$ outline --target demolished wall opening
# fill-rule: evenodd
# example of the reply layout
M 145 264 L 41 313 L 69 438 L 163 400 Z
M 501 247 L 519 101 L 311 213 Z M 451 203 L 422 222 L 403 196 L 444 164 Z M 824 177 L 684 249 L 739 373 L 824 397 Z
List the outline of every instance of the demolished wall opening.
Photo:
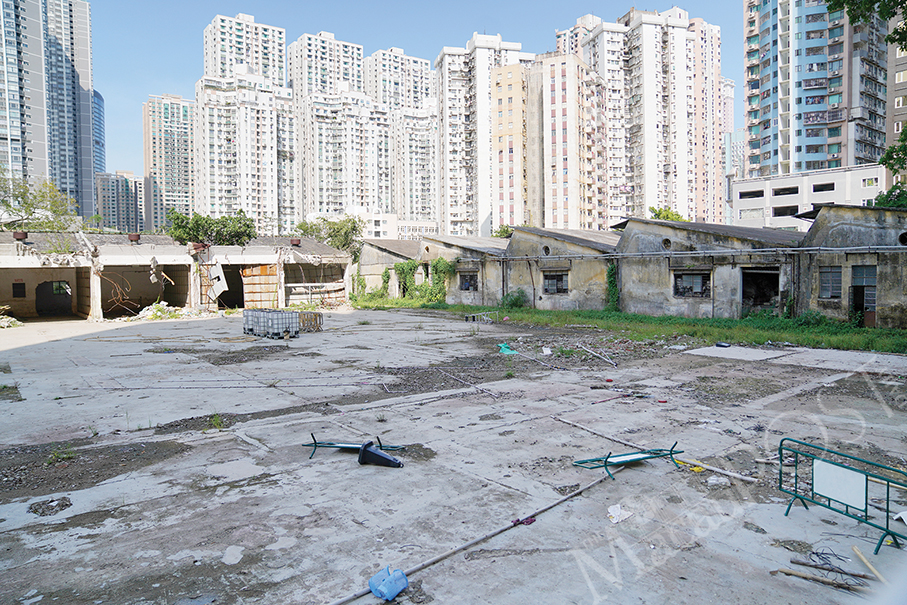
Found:
M 772 311 L 778 311 L 780 303 L 780 267 L 762 267 L 758 268 L 742 268 L 742 306 L 743 316 L 767 310 Z
M 180 307 L 186 306 L 189 301 L 189 265 L 160 265 L 108 266 L 100 273 L 101 281 L 101 291 L 102 311 L 105 318 L 112 318 L 135 315 L 148 306 L 158 302 L 166 302 L 169 306 Z
M 72 289 L 68 281 L 46 281 L 41 283 L 36 287 L 35 294 L 35 306 L 36 312 L 40 317 L 55 316 L 67 316 L 73 314 L 72 302 L 73 298 L 72 293 Z
M 224 277 L 228 288 L 217 297 L 218 309 L 244 308 L 245 306 L 242 273 L 243 265 L 222 265 Z

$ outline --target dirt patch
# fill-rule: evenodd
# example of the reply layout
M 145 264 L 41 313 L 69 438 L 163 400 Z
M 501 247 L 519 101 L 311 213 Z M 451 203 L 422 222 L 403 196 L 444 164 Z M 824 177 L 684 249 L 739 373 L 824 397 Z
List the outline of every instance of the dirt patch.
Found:
M 0 363 L 0 373 L 9 374 L 11 373 L 11 369 L 9 363 Z
M 265 359 L 276 355 L 287 354 L 290 350 L 288 345 L 280 344 L 275 345 L 255 346 L 233 351 L 214 351 L 207 349 L 188 347 L 155 347 L 147 350 L 148 353 L 165 354 L 179 353 L 193 356 L 212 365 L 232 365 Z
M 427 594 L 424 590 L 422 580 L 410 581 L 409 587 L 398 595 L 397 599 L 399 603 L 407 603 L 422 604 L 434 601 L 433 597 Z
M 19 392 L 18 385 L 8 385 L 4 384 L 0 386 L 0 401 L 9 401 L 14 402 L 23 401 L 24 399 Z
M 479 418 L 480 421 L 498 421 L 503 420 L 503 417 L 494 413 L 482 415 Z
M 436 457 L 438 453 L 420 443 L 413 444 L 406 445 L 404 449 L 398 452 L 399 457 L 409 461 L 427 461 Z
M 83 447 L 87 439 L 74 442 L 15 447 L 0 451 L 0 504 L 24 497 L 29 498 L 53 493 L 84 489 L 116 476 L 138 469 L 188 451 L 190 447 L 170 441 L 94 447 Z
M 768 532 L 761 527 L 753 523 L 749 522 L 744 522 L 743 527 L 748 530 L 754 532 L 758 534 L 765 534 Z
M 784 548 L 790 551 L 803 555 L 808 555 L 813 552 L 813 546 L 805 541 L 793 540 L 779 540 L 775 539 L 770 546 Z
M 573 484 L 569 485 L 566 485 L 553 488 L 556 492 L 562 496 L 565 496 L 572 493 L 576 491 L 580 488 L 580 484 Z

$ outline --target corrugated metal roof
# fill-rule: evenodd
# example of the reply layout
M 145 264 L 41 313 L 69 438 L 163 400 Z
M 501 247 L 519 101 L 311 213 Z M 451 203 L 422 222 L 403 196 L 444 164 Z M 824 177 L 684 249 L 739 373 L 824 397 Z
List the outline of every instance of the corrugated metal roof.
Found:
M 783 247 L 798 247 L 806 234 L 802 232 L 786 231 L 774 229 L 745 227 L 708 223 L 667 221 L 632 217 L 614 225 L 612 229 L 625 229 L 630 222 L 666 226 L 677 229 L 701 232 L 719 236 L 750 240 Z
M 523 231 L 543 237 L 549 237 L 559 240 L 580 245 L 607 253 L 614 252 L 620 239 L 620 234 L 607 231 L 568 229 L 546 229 L 520 226 L 514 227 L 515 231 Z

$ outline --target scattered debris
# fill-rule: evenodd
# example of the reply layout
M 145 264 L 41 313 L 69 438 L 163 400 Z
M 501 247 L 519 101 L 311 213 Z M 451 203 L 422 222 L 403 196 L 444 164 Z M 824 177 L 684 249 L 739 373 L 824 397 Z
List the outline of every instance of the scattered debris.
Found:
M 771 545 L 775 547 L 784 548 L 792 552 L 804 555 L 808 555 L 813 552 L 813 546 L 807 542 L 796 540 L 781 540 L 775 539 Z
M 617 524 L 631 517 L 634 513 L 627 511 L 623 510 L 620 504 L 616 504 L 608 507 L 608 516 L 612 524 Z
M 5 316 L 0 316 L 0 329 L 5 328 L 10 328 L 23 326 L 24 324 L 15 318 L 3 315 Z
M 846 574 L 857 578 L 874 580 L 877 578 L 872 575 L 854 571 L 846 570 L 837 566 L 824 563 L 816 563 L 812 561 L 808 561 L 791 557 L 790 563 L 840 574 Z
M 852 550 L 857 556 L 872 573 L 877 577 L 879 581 L 886 585 L 891 585 L 870 562 L 869 562 L 856 545 L 852 545 Z
M 60 498 L 42 501 L 31 504 L 28 508 L 28 512 L 34 514 L 41 516 L 52 516 L 72 506 L 72 501 L 66 496 Z
M 360 465 L 368 464 L 388 467 L 399 468 L 404 466 L 402 462 L 395 458 L 374 447 L 374 442 L 368 441 L 360 446 L 358 460 Z
M 748 530 L 754 532 L 758 534 L 765 534 L 768 532 L 761 527 L 753 523 L 746 521 L 748 522 L 744 522 L 743 527 Z
M 849 590 L 864 590 L 866 588 L 830 579 L 824 577 L 807 574 L 793 570 L 782 568 L 769 573 L 774 576 L 778 573 L 790 576 L 798 577 L 820 583 L 837 588 Z
M 368 582 L 369 587 L 372 593 L 376 596 L 387 601 L 391 601 L 401 592 L 409 586 L 409 583 L 406 576 L 402 570 L 397 569 L 391 572 L 388 566 L 370 578 Z
M 718 476 L 712 475 L 707 480 L 707 485 L 711 488 L 721 488 L 730 487 L 731 483 L 727 477 L 722 476 Z

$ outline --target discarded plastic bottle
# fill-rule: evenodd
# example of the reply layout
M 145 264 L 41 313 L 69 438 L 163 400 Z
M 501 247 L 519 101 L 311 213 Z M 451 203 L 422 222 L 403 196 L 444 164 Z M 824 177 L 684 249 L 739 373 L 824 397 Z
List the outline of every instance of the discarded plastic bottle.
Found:
M 402 591 L 408 587 L 408 580 L 405 575 L 401 570 L 397 569 L 391 572 L 388 566 L 377 573 L 368 581 L 369 587 L 372 593 L 376 596 L 387 601 L 391 601 Z

